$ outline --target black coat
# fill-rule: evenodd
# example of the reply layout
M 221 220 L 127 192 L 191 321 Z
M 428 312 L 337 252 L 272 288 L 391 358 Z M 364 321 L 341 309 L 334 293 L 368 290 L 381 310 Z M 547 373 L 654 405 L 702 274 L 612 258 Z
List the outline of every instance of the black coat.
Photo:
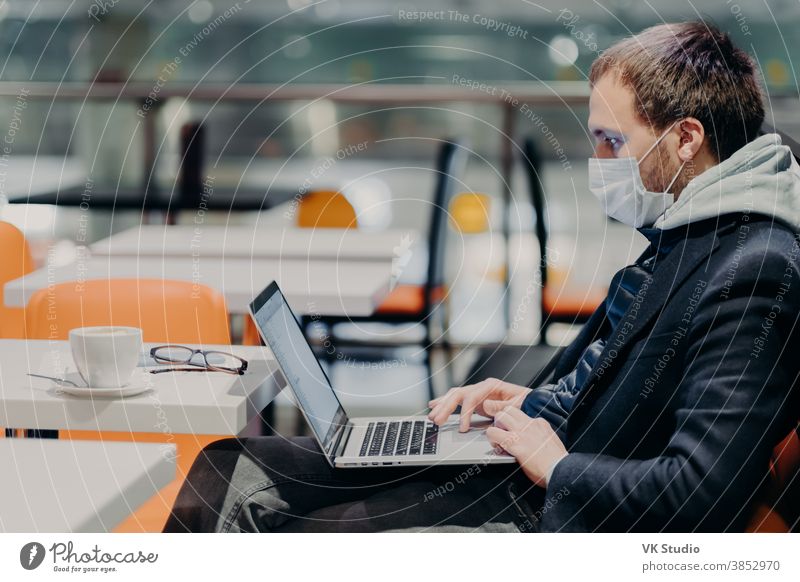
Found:
M 800 284 L 800 247 L 791 229 L 764 216 L 741 214 L 700 222 L 689 227 L 685 236 L 655 267 L 617 327 L 611 332 L 601 357 L 568 411 L 546 386 L 536 389 L 529 399 L 537 402 L 539 413 L 557 428 L 571 454 L 558 464 L 552 476 L 538 524 L 541 531 L 742 531 L 767 473 L 771 451 L 799 420 L 798 403 Z M 559 359 L 555 379 L 574 369 L 585 347 L 600 335 L 610 333 L 602 305 Z

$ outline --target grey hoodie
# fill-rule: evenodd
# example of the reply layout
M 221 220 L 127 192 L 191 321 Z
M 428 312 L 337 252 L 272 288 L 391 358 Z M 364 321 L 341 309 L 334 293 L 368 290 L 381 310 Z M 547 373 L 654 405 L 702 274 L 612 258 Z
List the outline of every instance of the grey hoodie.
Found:
M 692 179 L 681 193 L 678 199 L 654 224 L 655 228 L 667 230 L 705 219 L 726 214 L 746 212 L 765 215 L 784 223 L 796 233 L 800 233 L 800 166 L 794 158 L 788 146 L 782 145 L 780 136 L 774 133 L 761 136 L 744 146 L 727 159 Z

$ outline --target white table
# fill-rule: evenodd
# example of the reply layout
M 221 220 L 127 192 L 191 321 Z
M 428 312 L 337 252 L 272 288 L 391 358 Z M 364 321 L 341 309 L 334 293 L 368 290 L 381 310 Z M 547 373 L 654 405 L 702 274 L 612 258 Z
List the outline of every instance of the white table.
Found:
M 131 513 L 175 478 L 175 446 L 170 444 L 83 441 L 77 440 L 64 441 L 33 439 L 2 439 L 0 443 L 0 464 L 3 468 L 3 477 L 0 481 L 0 532 L 109 532 Z
M 145 225 L 126 230 L 91 245 L 92 255 L 110 255 L 116 257 L 156 256 L 161 257 L 191 257 L 198 254 L 203 257 L 222 256 L 230 258 L 263 259 L 289 259 L 355 261 L 380 261 L 387 265 L 394 259 L 402 264 L 420 235 L 412 230 L 393 230 L 370 232 L 356 229 L 310 228 L 288 228 L 271 225 L 188 225 Z
M 277 281 L 296 314 L 369 316 L 388 294 L 393 284 L 391 261 L 349 261 L 254 259 L 203 256 L 179 258 L 150 256 L 132 257 L 91 256 L 87 254 L 69 264 L 57 267 L 44 267 L 5 285 L 4 300 L 8 307 L 24 307 L 33 293 L 49 285 L 63 282 L 110 278 L 152 278 L 184 280 L 207 285 L 219 291 L 225 296 L 228 311 L 233 314 L 246 314 L 249 303 L 273 280 Z
M 236 354 L 248 360 L 248 369 L 243 376 L 220 373 L 179 372 L 145 375 L 152 383 L 152 390 L 135 396 L 113 399 L 99 398 L 91 399 L 63 394 L 51 380 L 26 376 L 28 372 L 63 377 L 65 369 L 75 371 L 68 342 L 41 340 L 0 340 L 0 426 L 31 429 L 61 429 L 190 434 L 236 435 L 244 429 L 249 421 L 261 412 L 281 390 L 285 382 L 268 348 L 253 346 L 205 346 L 205 349 L 216 349 Z M 145 352 L 149 353 L 151 344 L 145 344 Z M 153 363 L 143 360 L 142 364 Z
M 74 188 L 81 188 L 85 186 L 88 173 L 83 161 L 76 157 L 62 156 L 25 156 L 17 154 L 10 156 L 5 172 L 3 193 L 10 199 L 18 197 L 24 197 Z

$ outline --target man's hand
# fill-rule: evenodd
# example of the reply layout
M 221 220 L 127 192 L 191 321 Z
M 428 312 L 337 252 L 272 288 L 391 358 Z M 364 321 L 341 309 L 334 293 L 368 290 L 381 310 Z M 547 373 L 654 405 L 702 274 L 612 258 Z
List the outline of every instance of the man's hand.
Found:
M 501 448 L 516 458 L 526 476 L 536 485 L 546 488 L 551 469 L 569 453 L 548 422 L 540 418 L 531 418 L 514 406 L 507 406 L 495 416 L 495 426 L 487 428 L 486 436 L 493 445 Z
M 450 389 L 444 396 L 430 401 L 428 406 L 432 409 L 428 416 L 437 425 L 442 425 L 455 410 L 457 406 L 461 405 L 460 420 L 460 431 L 464 432 L 469 429 L 471 417 L 474 412 L 487 417 L 493 417 L 500 411 L 509 406 L 519 409 L 531 389 L 526 387 L 516 385 L 496 379 L 491 378 L 476 384 Z

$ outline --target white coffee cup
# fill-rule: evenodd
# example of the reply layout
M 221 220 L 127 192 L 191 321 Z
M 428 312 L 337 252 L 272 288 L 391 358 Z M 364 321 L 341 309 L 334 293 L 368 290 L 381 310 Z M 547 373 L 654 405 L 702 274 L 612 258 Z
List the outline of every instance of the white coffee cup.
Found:
M 142 348 L 142 330 L 134 327 L 108 326 L 74 328 L 68 333 L 73 358 L 78 371 L 89 388 L 119 388 L 128 384 L 137 366 Z

